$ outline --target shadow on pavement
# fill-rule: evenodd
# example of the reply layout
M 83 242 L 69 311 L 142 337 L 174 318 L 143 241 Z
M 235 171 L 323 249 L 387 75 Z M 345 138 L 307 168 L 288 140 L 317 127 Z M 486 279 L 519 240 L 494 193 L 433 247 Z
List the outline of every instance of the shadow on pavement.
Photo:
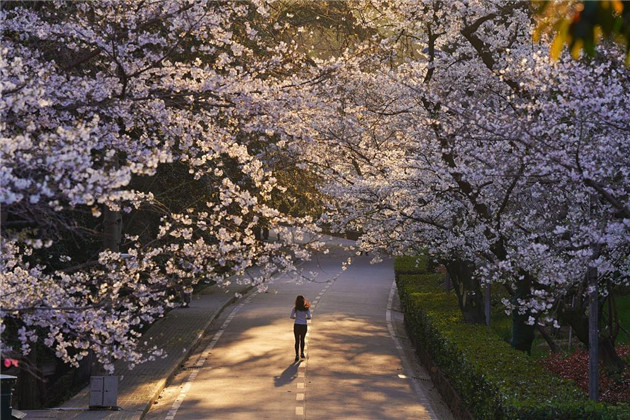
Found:
M 274 376 L 274 383 L 276 387 L 280 387 L 286 385 L 290 383 L 297 378 L 298 369 L 300 365 L 301 361 L 293 363 L 289 366 L 278 376 Z

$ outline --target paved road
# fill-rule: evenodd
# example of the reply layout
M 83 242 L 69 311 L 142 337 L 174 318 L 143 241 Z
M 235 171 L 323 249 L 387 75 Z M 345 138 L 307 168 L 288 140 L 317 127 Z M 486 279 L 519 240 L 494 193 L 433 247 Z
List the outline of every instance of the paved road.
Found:
M 300 283 L 285 277 L 277 278 L 266 293 L 252 293 L 217 320 L 216 325 L 174 378 L 145 418 L 152 419 L 321 419 L 448 419 L 452 418 L 422 369 L 418 366 L 402 329 L 402 317 L 396 310 L 396 296 L 392 293 L 393 269 L 391 260 L 372 266 L 366 256 L 357 257 L 346 271 L 341 270 L 341 262 L 349 256 L 339 249 L 304 265 L 309 278 Z M 313 305 L 313 317 L 307 337 L 307 359 L 294 364 L 292 321 L 288 317 L 296 294 L 303 294 Z

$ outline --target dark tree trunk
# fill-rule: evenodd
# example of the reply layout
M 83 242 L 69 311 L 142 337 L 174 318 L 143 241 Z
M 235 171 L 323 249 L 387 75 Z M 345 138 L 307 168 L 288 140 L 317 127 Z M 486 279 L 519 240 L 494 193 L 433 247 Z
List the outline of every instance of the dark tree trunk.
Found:
M 6 205 L 0 205 L 0 233 L 1 233 L 5 225 L 8 218 L 8 214 L 7 207 Z
M 120 251 L 120 245 L 122 237 L 122 215 L 120 211 L 114 211 L 105 206 L 103 214 L 103 249 L 118 252 Z M 90 375 L 104 375 L 105 371 L 101 363 L 99 363 L 91 350 L 90 351 L 90 357 L 91 363 L 87 372 Z M 83 369 L 87 368 L 84 364 Z
M 536 328 L 540 334 L 545 340 L 549 346 L 550 349 L 552 353 L 560 353 L 561 349 L 554 340 L 551 336 L 549 332 L 543 327 L 541 326 L 537 326 L 537 328 Z
M 122 236 L 122 216 L 121 212 L 112 210 L 105 204 L 103 215 L 103 249 L 119 252 Z M 120 168 L 120 158 L 119 153 L 116 152 L 109 163 L 113 168 Z M 125 133 L 124 123 L 120 120 L 121 134 Z
M 589 335 L 587 309 L 588 300 L 577 297 L 575 305 L 564 307 L 561 313 L 562 322 L 570 325 L 575 335 L 584 345 L 589 346 Z M 602 334 L 600 328 L 600 334 L 598 339 L 599 357 L 600 362 L 607 371 L 612 372 L 621 372 L 625 367 L 625 362 L 619 357 L 614 346 L 614 337 L 610 334 Z M 603 304 L 600 300 L 600 314 L 603 309 Z
M 122 234 L 122 214 L 118 211 L 113 211 L 106 207 L 104 211 L 103 242 L 103 249 L 119 252 Z
M 38 409 L 42 408 L 40 386 L 40 380 L 33 372 L 37 370 L 38 364 L 37 350 L 36 346 L 31 346 L 31 352 L 26 357 L 28 365 L 33 366 L 30 368 L 22 368 L 20 371 L 14 392 L 14 396 L 16 403 L 14 408 L 29 410 Z
M 610 336 L 604 337 L 600 336 L 598 345 L 599 351 L 599 356 L 600 362 L 605 370 L 612 373 L 621 373 L 627 365 L 622 358 L 620 358 L 616 351 L 614 344 L 614 340 Z
M 535 332 L 535 326 L 526 324 L 529 318 L 529 313 L 521 314 L 514 310 L 512 317 L 512 337 L 510 343 L 513 348 L 526 352 L 530 355 L 533 341 L 535 337 L 534 330 Z
M 520 313 L 518 306 L 518 299 L 524 299 L 530 296 L 531 279 L 528 274 L 524 275 L 522 280 L 517 281 L 516 286 L 516 290 L 512 298 L 512 302 L 516 307 L 512 313 L 512 338 L 510 343 L 512 347 L 518 350 L 524 351 L 530 354 L 533 341 L 535 337 L 535 325 L 529 325 L 528 323 L 531 313 L 527 311 Z
M 577 297 L 576 301 L 570 306 L 565 304 L 561 309 L 559 316 L 561 323 L 570 325 L 574 334 L 584 345 L 588 346 L 588 318 L 585 313 L 586 309 L 582 297 L 576 296 Z
M 73 371 L 73 386 L 77 385 L 86 384 L 89 380 L 92 373 L 92 367 L 95 363 L 95 358 L 93 352 L 89 351 L 87 356 L 82 359 L 79 363 L 79 367 Z
M 473 324 L 485 324 L 484 303 L 480 283 L 471 277 L 475 266 L 471 262 L 456 260 L 447 263 L 446 268 L 456 294 L 458 299 L 459 306 L 465 322 Z

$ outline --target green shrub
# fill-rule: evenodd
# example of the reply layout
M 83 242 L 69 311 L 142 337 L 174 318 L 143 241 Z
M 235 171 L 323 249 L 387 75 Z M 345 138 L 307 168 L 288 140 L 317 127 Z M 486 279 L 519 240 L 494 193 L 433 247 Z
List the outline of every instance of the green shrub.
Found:
M 396 273 L 420 273 L 427 272 L 430 268 L 430 263 L 429 259 L 423 256 L 404 256 L 402 257 L 396 257 L 394 264 L 394 269 Z
M 460 397 L 463 404 L 475 419 L 602 419 L 627 418 L 622 410 L 589 400 L 580 389 L 543 368 L 527 355 L 512 348 L 491 329 L 482 325 L 464 324 L 455 294 L 445 292 L 441 284 L 442 274 L 425 272 L 420 274 L 407 274 L 397 273 L 398 288 L 408 328 L 421 353 L 426 353 L 447 378 Z M 395 268 L 410 266 L 408 261 L 396 262 Z M 430 266 L 423 262 L 422 267 Z

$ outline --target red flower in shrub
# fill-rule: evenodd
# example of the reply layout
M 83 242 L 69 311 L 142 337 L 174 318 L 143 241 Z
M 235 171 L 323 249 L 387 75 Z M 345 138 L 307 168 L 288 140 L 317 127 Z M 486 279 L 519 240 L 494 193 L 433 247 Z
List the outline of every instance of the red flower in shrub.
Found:
M 14 367 L 18 367 L 19 363 L 17 359 L 5 358 L 4 357 L 3 362 L 4 367 L 8 369 L 9 368 L 13 365 Z

